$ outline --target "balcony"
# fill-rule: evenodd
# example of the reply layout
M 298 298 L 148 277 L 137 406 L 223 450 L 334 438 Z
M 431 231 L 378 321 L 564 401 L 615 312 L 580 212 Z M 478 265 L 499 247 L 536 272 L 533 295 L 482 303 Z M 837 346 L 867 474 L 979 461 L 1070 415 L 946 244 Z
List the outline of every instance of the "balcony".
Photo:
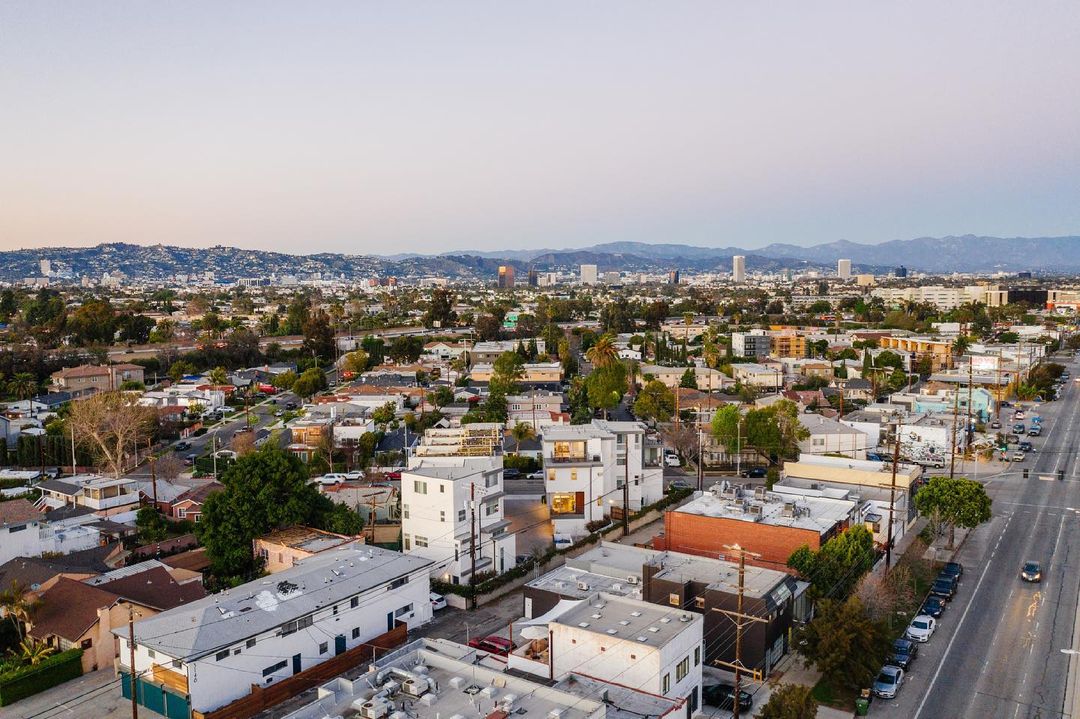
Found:
M 581 464 L 600 464 L 602 460 L 600 455 L 571 455 L 569 456 L 549 456 L 544 458 L 544 464 L 562 465 Z

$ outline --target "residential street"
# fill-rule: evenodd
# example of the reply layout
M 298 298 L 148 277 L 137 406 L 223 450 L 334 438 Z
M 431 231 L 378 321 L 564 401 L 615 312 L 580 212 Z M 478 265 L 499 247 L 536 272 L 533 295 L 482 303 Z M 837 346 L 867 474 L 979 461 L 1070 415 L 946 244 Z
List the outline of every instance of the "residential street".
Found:
M 1044 719 L 1073 715 L 1073 686 L 1067 687 L 1071 657 L 1061 651 L 1074 647 L 1080 575 L 1080 474 L 1076 442 L 1080 426 L 1080 391 L 1069 381 L 1059 401 L 1041 405 L 1037 411 L 1044 418 L 1044 437 L 1034 439 L 1035 450 L 1024 463 L 1014 463 L 986 485 L 994 501 L 992 521 L 972 532 L 958 556 L 966 569 L 956 598 L 943 615 L 937 632 L 921 651 L 896 701 L 876 700 L 871 712 L 875 716 L 922 719 L 951 719 L 959 717 Z M 1021 565 L 1027 559 L 1042 562 L 1043 578 L 1040 584 L 1023 583 L 1019 577 Z M 1012 423 L 1012 409 L 1002 411 L 1003 427 Z M 1065 470 L 1065 481 L 1056 480 L 1056 470 Z M 1028 480 L 1021 478 L 1024 467 L 1031 471 Z M 1071 360 L 1066 365 L 1075 373 L 1077 364 Z

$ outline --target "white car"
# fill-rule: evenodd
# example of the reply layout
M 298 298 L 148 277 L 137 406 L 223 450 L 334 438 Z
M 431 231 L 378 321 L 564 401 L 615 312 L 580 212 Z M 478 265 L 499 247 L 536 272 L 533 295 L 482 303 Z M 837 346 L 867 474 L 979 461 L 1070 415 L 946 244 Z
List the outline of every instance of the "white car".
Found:
M 348 480 L 349 479 L 348 475 L 341 473 L 328 473 L 319 477 L 317 480 L 319 484 L 328 485 L 334 485 Z
M 681 462 L 677 454 L 673 453 L 665 455 L 664 461 L 666 466 L 673 467 L 681 467 Z
M 447 603 L 445 597 L 436 593 L 431 592 L 429 596 L 432 609 L 434 611 L 447 608 Z
M 353 470 L 343 474 L 344 477 L 349 480 L 360 480 L 365 478 L 364 472 L 359 470 Z
M 918 615 L 910 623 L 905 633 L 905 637 L 913 641 L 924 643 L 928 642 L 936 628 L 936 619 L 927 615 Z
M 567 549 L 573 545 L 573 539 L 571 535 L 563 534 L 555 534 L 553 539 L 556 550 Z

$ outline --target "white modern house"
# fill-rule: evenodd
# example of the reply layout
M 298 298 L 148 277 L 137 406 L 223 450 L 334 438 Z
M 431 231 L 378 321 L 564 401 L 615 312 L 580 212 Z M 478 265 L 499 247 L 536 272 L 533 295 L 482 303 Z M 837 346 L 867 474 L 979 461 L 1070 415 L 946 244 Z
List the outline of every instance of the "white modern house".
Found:
M 118 478 L 96 475 L 76 475 L 60 479 L 46 480 L 35 486 L 42 492 L 37 502 L 37 506 L 44 511 L 69 506 L 84 506 L 101 517 L 113 517 L 138 510 L 140 502 L 139 483 L 136 479 L 125 477 Z
M 626 498 L 631 513 L 663 496 L 663 471 L 659 447 L 646 443 L 646 428 L 642 423 L 595 420 L 591 424 L 549 427 L 544 434 L 542 455 L 547 499 L 556 533 L 580 536 L 586 534 L 586 524 L 610 514 L 613 506 L 621 508 Z M 622 489 L 625 483 L 628 487 L 625 498 Z
M 508 531 L 510 523 L 504 514 L 503 468 L 501 455 L 486 457 L 412 457 L 409 469 L 401 473 L 401 515 L 403 548 L 406 553 L 433 560 L 432 575 L 454 583 L 466 583 L 475 572 L 505 572 L 515 565 L 516 536 Z
M 248 695 L 256 687 L 265 687 L 302 672 L 396 628 L 400 623 L 415 628 L 432 618 L 429 590 L 430 560 L 366 545 L 353 545 L 313 556 L 283 571 L 135 622 L 135 669 L 147 681 L 188 702 L 190 710 L 207 713 Z M 112 630 L 119 638 L 118 671 L 126 683 L 131 672 L 127 625 Z
M 832 418 L 817 414 L 801 414 L 799 420 L 809 433 L 809 437 L 799 442 L 800 455 L 840 455 L 854 459 L 865 459 L 870 439 L 868 434 L 857 428 Z

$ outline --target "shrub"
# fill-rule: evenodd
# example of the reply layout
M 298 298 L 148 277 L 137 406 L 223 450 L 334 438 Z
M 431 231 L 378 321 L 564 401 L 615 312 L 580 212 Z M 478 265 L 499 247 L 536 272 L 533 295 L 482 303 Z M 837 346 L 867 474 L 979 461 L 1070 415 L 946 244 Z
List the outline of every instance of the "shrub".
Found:
M 25 665 L 0 675 L 0 706 L 7 706 L 21 699 L 35 694 L 82 675 L 81 658 L 84 650 L 76 648 L 53 655 L 45 659 L 37 665 Z

